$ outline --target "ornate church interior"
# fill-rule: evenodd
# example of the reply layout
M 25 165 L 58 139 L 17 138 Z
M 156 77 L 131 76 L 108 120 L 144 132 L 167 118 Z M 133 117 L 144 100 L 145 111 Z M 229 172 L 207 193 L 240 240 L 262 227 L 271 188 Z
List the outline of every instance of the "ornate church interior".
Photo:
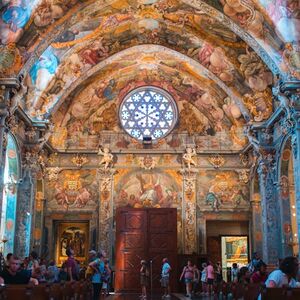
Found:
M 239 267 L 248 266 L 254 252 L 258 253 L 271 270 L 277 268 L 279 260 L 289 256 L 299 257 L 300 201 L 300 119 L 300 2 L 296 0 L 6 0 L 1 0 L 0 5 L 0 204 L 1 213 L 0 246 L 3 259 L 10 252 L 23 259 L 34 250 L 42 260 L 54 260 L 59 267 L 66 261 L 68 249 L 73 249 L 76 260 L 83 266 L 87 264 L 90 250 L 105 251 L 115 274 L 115 290 L 125 291 L 139 288 L 140 259 L 149 260 L 153 266 L 153 287 L 158 287 L 162 258 L 167 257 L 179 276 L 186 259 L 193 259 L 200 269 L 204 261 L 220 262 L 224 280 L 228 275 L 227 270 L 236 262 Z

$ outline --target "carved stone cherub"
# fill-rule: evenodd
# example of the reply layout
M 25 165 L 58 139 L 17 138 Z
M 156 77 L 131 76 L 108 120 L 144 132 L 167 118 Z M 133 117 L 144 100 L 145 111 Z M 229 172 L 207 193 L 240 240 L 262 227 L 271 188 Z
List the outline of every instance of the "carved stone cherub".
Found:
M 186 166 L 187 164 L 188 169 L 191 169 L 192 165 L 195 167 L 197 166 L 197 164 L 193 157 L 197 155 L 195 149 L 190 147 L 187 147 L 186 149 L 186 153 L 183 154 L 183 160 L 185 164 Z
M 99 163 L 99 167 L 100 166 L 104 165 L 104 169 L 108 169 L 110 165 L 113 161 L 113 154 L 111 154 L 109 148 L 105 147 L 103 149 L 99 148 L 98 153 L 98 155 L 104 155 Z

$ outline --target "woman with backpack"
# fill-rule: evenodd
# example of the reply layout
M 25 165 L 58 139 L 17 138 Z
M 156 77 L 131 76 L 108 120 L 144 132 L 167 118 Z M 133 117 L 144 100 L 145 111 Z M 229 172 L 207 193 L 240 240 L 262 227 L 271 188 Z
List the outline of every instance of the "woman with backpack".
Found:
M 188 259 L 187 265 L 184 267 L 180 277 L 180 282 L 184 277 L 184 279 L 186 286 L 186 297 L 191 297 L 192 291 L 192 285 L 194 277 L 194 268 L 192 262 L 189 260 Z
M 93 261 L 89 263 L 89 267 L 91 267 L 94 271 L 92 276 L 91 279 L 93 287 L 93 300 L 99 300 L 100 295 L 102 287 L 103 281 L 103 276 L 105 268 L 104 258 L 102 254 L 100 254 L 98 258 L 97 258 Z

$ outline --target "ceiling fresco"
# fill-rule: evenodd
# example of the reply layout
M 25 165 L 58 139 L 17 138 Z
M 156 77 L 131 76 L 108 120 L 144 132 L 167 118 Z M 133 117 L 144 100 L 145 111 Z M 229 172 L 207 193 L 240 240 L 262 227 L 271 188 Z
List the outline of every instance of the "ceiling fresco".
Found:
M 250 97 L 252 102 L 263 97 L 265 102 L 271 102 L 269 85 L 272 84 L 272 73 L 250 47 L 235 34 L 213 18 L 206 15 L 196 14 L 184 5 L 180 5 L 173 14 L 172 10 L 162 13 L 160 7 L 152 6 L 140 8 L 133 12 L 117 13 L 106 16 L 105 9 L 100 17 L 94 7 L 88 7 L 81 13 L 89 17 L 70 27 L 51 44 L 31 67 L 25 80 L 29 88 L 27 98 L 31 100 L 27 107 L 32 107 L 31 116 L 42 118 L 50 114 L 52 110 L 49 106 L 40 110 L 36 110 L 36 102 L 40 108 L 43 101 L 55 103 L 59 100 L 60 95 L 49 95 L 49 91 L 55 86 L 57 91 L 61 86 L 63 91 L 75 86 L 74 82 L 90 70 L 96 65 L 122 50 L 141 44 L 160 44 L 186 55 L 201 64 L 225 84 L 232 89 L 234 94 L 240 97 Z M 266 118 L 270 115 L 264 115 L 262 119 Z
M 225 84 L 223 89 L 205 74 L 200 75 L 202 71 L 181 60 L 180 55 L 172 55 L 169 51 L 165 52 L 159 45 L 146 48 L 139 47 L 128 49 L 123 56 L 100 69 L 93 77 L 89 77 L 79 85 L 78 89 L 64 98 L 61 105 L 57 105 L 58 109 L 53 114 L 52 120 L 55 125 L 54 133 L 51 142 L 55 148 L 68 149 L 79 147 L 86 147 L 86 140 L 91 140 L 88 144 L 90 148 L 97 148 L 101 132 L 106 131 L 121 133 L 118 117 L 118 108 L 125 95 L 132 90 L 141 86 L 149 85 L 163 88 L 171 94 L 176 101 L 179 111 L 179 122 L 175 129 L 176 134 L 185 133 L 192 134 L 196 132 L 203 136 L 214 136 L 219 135 L 228 139 L 232 148 L 239 148 L 245 144 L 243 139 L 238 138 L 233 143 L 232 138 L 240 134 L 242 127 L 245 123 L 242 113 L 242 109 L 246 110 L 238 101 L 233 93 L 229 98 Z M 80 146 L 79 140 L 83 141 Z M 126 148 L 130 147 L 127 143 Z
M 161 85 L 169 91 L 176 100 L 182 116 L 178 131 L 191 133 L 187 123 L 183 121 L 183 114 L 195 116 L 194 130 L 201 134 L 213 134 L 241 127 L 243 122 L 267 120 L 272 112 L 271 86 L 274 82 L 275 75 L 300 77 L 299 50 L 299 1 L 287 0 L 263 0 L 259 1 L 241 0 L 119 0 L 115 1 L 53 0 L 1 0 L 0 5 L 0 73 L 4 76 L 23 74 L 26 86 L 23 108 L 33 120 L 45 120 L 52 118 L 56 129 L 62 128 L 70 130 L 62 141 L 62 148 L 75 146 L 67 141 L 79 119 L 86 135 L 96 135 L 106 127 L 116 132 L 121 131 L 116 119 L 111 125 L 88 121 L 88 116 L 93 119 L 116 110 L 124 94 L 137 86 L 145 84 Z M 92 98 L 100 106 L 95 110 L 87 109 Z M 141 56 L 148 49 L 151 53 Z

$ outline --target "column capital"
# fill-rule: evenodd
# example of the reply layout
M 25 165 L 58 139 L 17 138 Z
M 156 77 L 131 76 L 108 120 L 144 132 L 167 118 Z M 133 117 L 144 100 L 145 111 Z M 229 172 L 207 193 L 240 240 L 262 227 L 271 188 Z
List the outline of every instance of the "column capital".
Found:
M 2 90 L 4 88 L 2 87 L 9 88 L 18 88 L 20 86 L 20 82 L 19 79 L 18 79 L 14 77 L 9 78 L 1 77 L 0 78 L 0 86 Z

